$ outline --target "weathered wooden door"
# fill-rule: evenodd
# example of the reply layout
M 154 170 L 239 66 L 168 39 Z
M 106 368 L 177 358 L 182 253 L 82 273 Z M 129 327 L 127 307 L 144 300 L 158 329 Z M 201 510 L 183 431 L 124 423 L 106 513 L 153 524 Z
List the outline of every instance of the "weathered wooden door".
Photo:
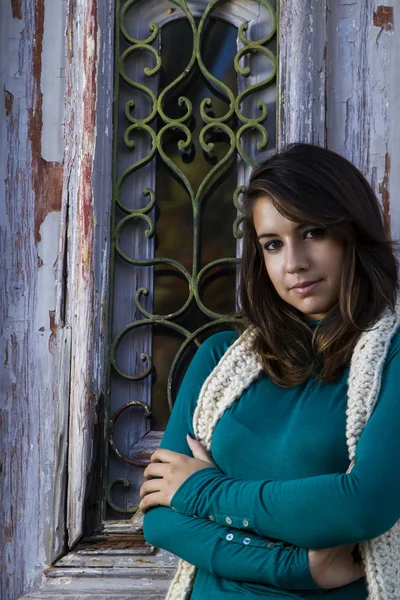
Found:
M 343 154 L 359 166 L 377 191 L 394 238 L 399 238 L 400 227 L 397 195 L 399 171 L 391 168 L 399 158 L 398 114 L 400 110 L 398 12 L 393 0 L 381 5 L 375 0 L 345 2 L 286 0 L 278 6 L 265 0 L 247 2 L 122 0 L 10 0 L 0 3 L 0 71 L 4 96 L 0 106 L 0 260 L 1 494 L 0 503 L 1 597 L 5 599 L 95 595 L 99 598 L 162 597 L 174 567 L 169 558 L 144 546 L 139 524 L 131 521 L 142 476 L 142 463 L 159 440 L 183 372 L 197 345 L 217 328 L 231 326 L 238 317 L 234 298 L 237 259 L 240 255 L 240 192 L 253 161 L 260 161 L 273 147 L 300 140 L 323 144 Z M 46 581 L 37 593 L 28 593 L 39 586 L 45 569 Z

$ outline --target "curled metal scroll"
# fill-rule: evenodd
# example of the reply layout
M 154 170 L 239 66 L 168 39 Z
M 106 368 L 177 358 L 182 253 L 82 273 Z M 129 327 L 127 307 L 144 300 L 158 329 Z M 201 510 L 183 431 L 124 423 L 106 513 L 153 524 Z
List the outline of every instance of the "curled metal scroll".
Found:
M 178 90 L 183 83 L 187 83 L 193 73 L 193 69 L 196 63 L 196 57 L 195 44 L 194 44 L 190 60 L 188 64 L 181 75 L 180 75 L 166 87 L 159 95 L 158 108 L 160 116 L 165 123 L 169 124 L 184 123 L 188 121 L 192 115 L 193 111 L 193 107 L 191 101 L 185 96 L 178 96 L 178 105 L 182 110 L 186 109 L 186 112 L 179 118 L 174 119 L 167 116 L 164 111 L 164 106 L 166 97 L 173 92 Z M 197 36 L 197 29 L 195 21 L 185 1 L 183 0 L 171 0 L 171 2 L 181 8 L 189 22 L 192 30 L 194 41 Z
M 126 454 L 119 449 L 116 444 L 114 440 L 114 427 L 116 422 L 121 415 L 127 410 L 133 407 L 140 407 L 144 409 L 146 418 L 151 418 L 151 411 L 147 404 L 143 402 L 138 400 L 134 400 L 127 403 L 118 409 L 109 421 L 109 428 L 108 437 L 109 443 L 116 455 L 124 461 L 130 464 L 137 466 L 142 467 L 147 465 L 147 461 L 143 461 L 131 458 Z
M 237 216 L 233 224 L 233 234 L 236 239 L 241 239 L 243 236 L 243 231 L 239 228 L 242 222 L 244 221 L 245 217 L 243 213 L 243 209 L 242 205 L 239 201 L 239 196 L 245 192 L 245 186 L 238 186 L 235 191 L 233 197 L 233 201 L 234 205 L 237 210 Z
M 268 136 L 267 132 L 263 126 L 259 123 L 245 123 L 238 131 L 236 135 L 236 144 L 238 152 L 242 158 L 248 165 L 255 166 L 259 164 L 257 160 L 253 159 L 247 154 L 243 148 L 242 143 L 242 137 L 246 132 L 255 131 L 259 132 L 261 135 L 261 140 L 257 142 L 257 149 L 260 151 L 264 150 L 267 146 L 268 140 Z
M 213 117 L 209 114 L 212 108 L 212 102 L 211 98 L 206 98 L 201 102 L 200 109 L 200 114 L 204 123 L 216 123 L 220 124 L 228 122 L 233 116 L 235 109 L 234 103 L 235 97 L 231 89 L 224 83 L 211 74 L 203 62 L 201 53 L 202 35 L 207 21 L 211 16 L 213 11 L 218 5 L 222 4 L 225 0 L 210 0 L 201 18 L 198 30 L 198 34 L 195 40 L 195 50 L 197 57 L 199 67 L 204 77 L 211 87 L 224 97 L 229 102 L 229 108 L 225 115 L 218 117 Z
M 147 362 L 148 366 L 142 373 L 133 375 L 125 372 L 118 367 L 116 360 L 116 350 L 122 338 L 132 331 L 141 327 L 146 326 L 163 327 L 174 331 L 185 337 L 189 336 L 190 332 L 185 328 L 174 322 L 155 318 L 156 319 L 151 318 L 133 322 L 122 329 L 116 336 L 111 344 L 110 353 L 110 362 L 115 372 L 125 379 L 132 381 L 140 381 L 147 377 L 151 372 L 153 368 L 152 358 L 146 353 L 141 353 L 141 359 L 143 362 Z
M 208 264 L 200 270 L 196 278 L 194 288 L 194 293 L 197 304 L 203 313 L 207 316 L 213 319 L 225 319 L 229 320 L 233 315 L 222 315 L 211 310 L 206 307 L 201 299 L 199 292 L 201 285 L 202 280 L 205 274 L 212 269 L 213 269 L 222 265 L 227 265 L 236 266 L 241 262 L 238 258 L 223 258 L 214 261 Z M 239 318 L 239 315 L 235 315 L 235 317 Z
M 213 123 L 208 123 L 200 132 L 199 140 L 202 148 L 207 154 L 211 154 L 214 148 L 214 143 L 210 141 L 206 141 L 205 137 L 207 133 L 212 132 L 221 131 L 228 137 L 229 143 L 229 148 L 227 154 L 214 166 L 200 185 L 197 191 L 195 201 L 198 202 L 203 198 L 204 198 L 211 186 L 215 185 L 229 167 L 234 157 L 235 147 L 235 135 L 231 128 L 224 123 L 215 124 Z
M 127 515 L 136 512 L 140 506 L 136 505 L 129 508 L 123 508 L 117 505 L 112 499 L 112 494 L 113 488 L 117 485 L 123 485 L 127 489 L 131 488 L 131 483 L 126 479 L 122 478 L 118 478 L 113 481 L 106 488 L 106 492 L 105 492 L 107 504 L 115 511 L 121 514 L 125 514 Z

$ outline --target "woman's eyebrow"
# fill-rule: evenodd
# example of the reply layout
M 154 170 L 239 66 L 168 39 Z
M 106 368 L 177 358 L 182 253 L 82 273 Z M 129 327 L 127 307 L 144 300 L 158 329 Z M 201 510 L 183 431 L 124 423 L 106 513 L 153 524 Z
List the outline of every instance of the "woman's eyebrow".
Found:
M 269 237 L 267 238 L 274 237 L 279 237 L 280 234 L 276 233 L 263 233 L 257 236 L 258 240 L 259 240 L 264 237 Z M 310 225 L 310 223 L 298 223 L 294 229 L 296 231 Z

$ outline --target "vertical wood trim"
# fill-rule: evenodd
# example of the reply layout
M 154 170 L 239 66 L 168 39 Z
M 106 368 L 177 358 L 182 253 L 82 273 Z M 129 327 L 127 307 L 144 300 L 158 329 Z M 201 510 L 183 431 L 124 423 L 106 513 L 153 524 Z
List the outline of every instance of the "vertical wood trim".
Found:
M 400 202 L 397 191 L 400 185 L 400 171 L 390 167 L 400 160 L 400 132 L 399 125 L 400 103 L 400 64 L 398 58 L 400 54 L 400 6 L 393 0 L 389 0 L 383 4 L 375 0 L 365 0 L 352 3 L 331 3 L 329 34 L 331 40 L 328 53 L 330 71 L 327 88 L 329 101 L 328 114 L 328 143 L 331 148 L 344 155 L 358 166 L 372 185 L 382 205 L 387 229 L 398 240 L 400 232 Z
M 398 240 L 400 232 L 400 201 L 397 194 L 400 184 L 400 170 L 390 168 L 400 160 L 399 128 L 400 100 L 400 37 L 397 32 L 400 26 L 400 9 L 394 0 L 389 0 L 383 5 L 377 0 L 331 1 L 312 2 L 308 0 L 281 0 L 280 21 L 280 34 L 279 143 L 280 147 L 289 142 L 302 141 L 324 145 L 346 157 L 360 169 L 371 184 L 381 202 L 387 229 Z
M 104 416 L 104 402 L 109 352 L 108 345 L 109 296 L 110 284 L 109 278 L 110 260 L 110 234 L 112 203 L 112 166 L 113 130 L 114 72 L 115 0 L 102 0 L 98 5 L 98 79 L 96 106 L 96 139 L 92 182 L 94 198 L 94 217 L 96 225 L 94 235 L 94 267 L 95 289 L 94 332 L 94 358 L 92 383 L 94 397 L 98 399 L 94 440 L 93 464 L 95 464 L 89 484 L 90 491 L 89 502 L 91 508 L 85 511 L 85 534 L 91 534 L 101 519 L 101 501 L 103 480 L 104 450 L 103 438 Z
M 300 141 L 317 144 L 322 146 L 326 145 L 326 86 L 327 64 L 327 0 L 281 0 L 280 7 L 279 46 L 279 100 L 278 113 L 279 117 L 278 138 L 278 148 L 288 143 Z
M 68 200 L 69 212 L 69 226 L 67 243 L 68 283 L 68 303 L 65 322 L 72 327 L 70 406 L 67 515 L 68 542 L 70 547 L 79 539 L 83 531 L 84 510 L 87 491 L 87 477 L 91 468 L 94 431 L 98 399 L 93 393 L 92 387 L 94 352 L 94 318 L 95 314 L 94 255 L 93 250 L 95 225 L 92 182 L 96 127 L 97 76 L 98 52 L 97 0 L 70 0 L 68 4 L 67 31 L 67 49 L 66 162 L 65 196 Z
M 49 560 L 52 563 L 66 551 L 66 506 L 67 472 L 68 434 L 69 406 L 70 380 L 71 350 L 71 330 L 68 326 L 59 331 L 58 350 L 58 378 L 55 401 L 56 407 L 55 418 L 54 453 L 55 461 L 54 468 L 55 472 L 54 477 L 53 509 L 52 514 L 53 522 L 51 533 Z
M 50 126 L 55 121 L 63 123 L 63 103 L 56 104 L 49 109 L 44 101 L 55 87 L 63 97 L 63 46 L 62 25 L 65 18 L 63 1 L 51 6 L 58 23 L 51 22 L 54 38 L 49 42 L 49 26 L 46 0 L 21 0 L 0 2 L 0 157 L 0 196 L 1 200 L 0 221 L 0 367 L 1 394 L 0 417 L 0 553 L 0 597 L 11 600 L 28 591 L 42 579 L 43 566 L 49 562 L 49 540 L 51 536 L 51 509 L 54 490 L 54 444 L 56 379 L 59 325 L 55 293 L 55 267 L 58 251 L 62 177 L 63 173 L 62 156 L 58 149 L 59 133 Z M 46 77 L 41 77 L 46 66 Z
M 84 533 L 89 536 L 100 520 L 100 499 L 103 469 L 102 445 L 101 441 L 106 367 L 108 352 L 107 343 L 110 237 L 112 141 L 113 132 L 112 113 L 114 87 L 113 82 L 114 0 L 105 0 L 100 3 L 95 0 L 69 0 L 67 23 L 67 86 L 66 103 L 64 203 L 63 212 L 67 233 L 64 245 L 67 268 L 67 293 L 65 315 L 65 324 L 71 327 L 71 364 L 68 469 L 67 512 L 68 547 L 72 547 Z
M 328 105 L 327 138 L 329 147 L 343 155 L 359 167 L 371 182 L 370 172 L 371 129 L 374 117 L 378 115 L 378 105 L 373 105 L 370 87 L 373 83 L 371 79 L 370 62 L 368 48 L 373 15 L 373 0 L 364 0 L 364 2 L 332 4 L 328 26 L 329 44 L 328 51 L 329 73 L 327 84 Z

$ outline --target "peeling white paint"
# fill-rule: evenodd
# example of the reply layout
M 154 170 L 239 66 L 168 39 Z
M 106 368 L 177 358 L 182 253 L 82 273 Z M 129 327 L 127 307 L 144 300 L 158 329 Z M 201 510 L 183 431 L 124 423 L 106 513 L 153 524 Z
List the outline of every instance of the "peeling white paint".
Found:
M 7 217 L 5 213 L 4 199 L 6 195 L 6 182 L 8 175 L 6 158 L 8 153 L 5 146 L 7 138 L 7 130 L 5 104 L 5 91 L 9 92 L 14 97 L 14 105 L 22 99 L 22 104 L 24 94 L 23 83 L 18 79 L 19 62 L 18 58 L 21 33 L 23 28 L 20 21 L 12 18 L 11 2 L 0 2 L 0 39 L 6 41 L 7 51 L 0 52 L 0 157 L 0 226 L 7 226 Z
M 35 318 L 35 330 L 39 331 L 43 326 L 48 338 L 51 333 L 49 326 L 49 312 L 55 310 L 56 304 L 56 289 L 55 285 L 56 273 L 55 269 L 58 256 L 58 252 L 60 235 L 60 212 L 50 212 L 45 218 L 41 225 L 40 230 L 41 239 L 37 245 L 38 258 L 42 261 L 41 265 L 38 270 L 38 286 L 39 294 L 42 290 L 43 296 L 37 304 L 37 308 Z
M 384 50 L 385 61 L 384 66 L 385 76 L 382 80 L 380 93 L 386 99 L 387 151 L 391 158 L 392 167 L 390 173 L 388 187 L 391 203 L 391 227 L 393 238 L 400 240 L 400 171 L 398 167 L 400 163 L 400 49 L 400 6 L 396 0 L 392 0 L 389 4 L 394 6 L 394 23 L 392 31 L 382 31 L 379 43 L 386 46 Z M 381 78 L 382 67 L 379 63 L 375 65 L 377 77 Z
M 45 0 L 44 28 L 42 58 L 41 87 L 43 98 L 42 157 L 49 162 L 62 162 L 64 153 L 64 142 L 63 125 L 64 121 L 65 69 L 65 34 L 66 12 L 66 1 Z

